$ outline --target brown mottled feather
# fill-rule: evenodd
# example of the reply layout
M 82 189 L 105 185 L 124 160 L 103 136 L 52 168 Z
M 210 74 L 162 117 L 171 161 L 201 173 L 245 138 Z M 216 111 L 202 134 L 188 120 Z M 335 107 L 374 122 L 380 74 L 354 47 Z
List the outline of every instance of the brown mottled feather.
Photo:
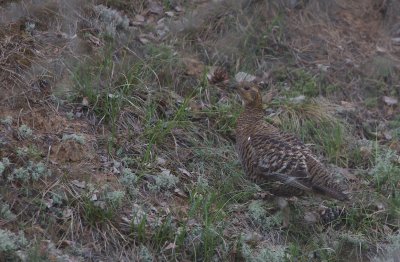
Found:
M 349 198 L 342 192 L 342 188 L 334 180 L 332 175 L 312 153 L 310 149 L 305 145 L 299 139 L 292 135 L 281 131 L 276 127 L 264 121 L 264 113 L 262 107 L 262 100 L 257 86 L 251 83 L 243 82 L 238 87 L 238 91 L 244 101 L 245 109 L 238 119 L 236 133 L 236 146 L 241 162 L 246 174 L 252 180 L 266 188 L 276 195 L 287 196 L 297 196 L 309 192 L 319 193 L 340 200 L 345 200 Z

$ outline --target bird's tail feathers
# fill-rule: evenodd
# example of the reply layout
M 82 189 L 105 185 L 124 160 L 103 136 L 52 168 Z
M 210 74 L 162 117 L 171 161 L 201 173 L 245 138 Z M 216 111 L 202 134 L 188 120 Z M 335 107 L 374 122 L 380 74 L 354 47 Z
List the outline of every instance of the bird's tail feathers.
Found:
M 338 200 L 343 201 L 349 200 L 349 196 L 346 194 L 342 192 L 328 188 L 324 186 L 316 185 L 312 185 L 313 190 L 323 195 L 326 195 L 333 198 Z

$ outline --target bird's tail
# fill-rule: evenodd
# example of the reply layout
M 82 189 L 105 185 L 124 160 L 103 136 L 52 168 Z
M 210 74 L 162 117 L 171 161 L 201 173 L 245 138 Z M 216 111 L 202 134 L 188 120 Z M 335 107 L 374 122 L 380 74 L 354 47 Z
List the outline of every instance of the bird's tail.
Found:
M 307 166 L 309 170 L 311 177 L 312 186 L 313 190 L 317 192 L 339 200 L 344 201 L 349 199 L 348 195 L 342 192 L 343 190 L 342 186 L 338 183 L 334 179 L 333 175 L 315 158 L 313 156 L 307 155 L 306 158 Z
M 336 190 L 328 188 L 324 186 L 317 185 L 313 185 L 312 187 L 314 191 L 315 191 L 323 195 L 325 195 L 341 201 L 344 201 L 349 200 L 349 196 L 346 194 Z

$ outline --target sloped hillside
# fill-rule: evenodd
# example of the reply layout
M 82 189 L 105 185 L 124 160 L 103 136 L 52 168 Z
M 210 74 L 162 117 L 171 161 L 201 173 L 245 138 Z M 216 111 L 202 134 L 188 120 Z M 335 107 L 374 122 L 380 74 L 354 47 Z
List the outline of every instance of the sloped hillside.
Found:
M 198 0 L 194 1 L 54 0 L 0 0 L 0 261 L 388 261 L 399 256 L 400 195 L 400 4 L 393 0 L 340 0 L 216 1 Z M 262 88 L 266 120 L 300 137 L 351 192 L 351 202 L 342 203 L 317 197 L 290 198 L 291 224 L 286 228 L 282 228 L 282 213 L 271 195 L 245 178 L 234 148 L 236 120 L 242 109 L 241 102 L 228 83 L 245 79 L 257 81 Z M 325 219 L 330 208 L 341 215 L 333 221 Z

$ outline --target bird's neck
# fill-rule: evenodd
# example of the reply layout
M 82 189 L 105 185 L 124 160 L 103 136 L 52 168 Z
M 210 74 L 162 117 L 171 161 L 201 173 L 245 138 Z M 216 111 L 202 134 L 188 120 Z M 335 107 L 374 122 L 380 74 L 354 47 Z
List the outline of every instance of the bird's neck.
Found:
M 262 107 L 262 105 L 254 105 L 248 104 L 250 105 L 246 105 L 243 112 L 241 116 L 242 116 L 243 120 L 244 120 L 248 123 L 254 123 L 258 121 L 263 120 L 264 116 L 264 111 Z
M 263 118 L 264 114 L 264 110 L 263 109 L 262 104 L 249 104 L 245 106 L 245 110 L 244 110 L 248 116 L 253 115 L 258 117 Z

